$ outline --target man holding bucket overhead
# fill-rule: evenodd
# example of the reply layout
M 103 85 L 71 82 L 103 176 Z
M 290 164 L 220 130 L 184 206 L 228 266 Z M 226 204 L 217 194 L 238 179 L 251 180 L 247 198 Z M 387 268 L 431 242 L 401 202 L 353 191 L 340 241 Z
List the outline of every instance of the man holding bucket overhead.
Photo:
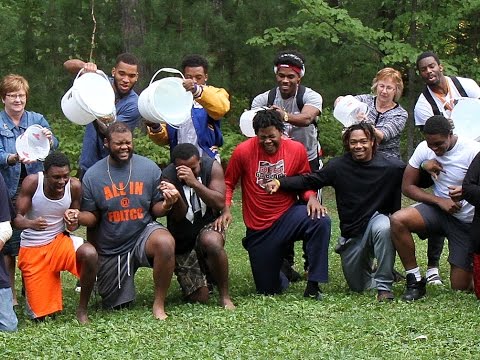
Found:
M 147 122 L 149 138 L 158 145 L 170 145 L 171 152 L 177 144 L 186 143 L 192 143 L 197 147 L 201 157 L 203 154 L 220 161 L 220 155 L 217 149 L 223 145 L 223 137 L 220 128 L 220 119 L 229 111 L 230 107 L 229 95 L 225 89 L 206 85 L 208 77 L 208 61 L 203 57 L 199 55 L 188 55 L 183 60 L 181 66 L 185 79 L 182 84 L 186 91 L 192 92 L 194 99 L 194 103 L 191 112 L 191 121 L 187 121 L 181 125 L 178 129 L 166 124 L 159 124 Z M 167 123 L 169 119 L 164 119 Z
M 133 89 L 138 79 L 138 67 L 139 61 L 134 55 L 127 53 L 119 54 L 116 60 L 115 65 L 112 69 L 112 79 L 111 80 L 115 95 L 116 120 L 126 123 L 132 132 L 137 125 L 140 115 L 138 108 L 138 95 Z M 98 161 L 108 155 L 108 151 L 104 146 L 105 130 L 101 123 L 96 121 L 87 125 L 85 131 L 80 159 L 80 173 L 79 177 L 82 178 L 86 170 Z M 69 59 L 64 64 L 65 69 L 71 73 L 76 75 L 82 68 L 87 72 L 93 72 L 97 71 L 97 65 L 93 63 L 84 61 L 77 59 Z

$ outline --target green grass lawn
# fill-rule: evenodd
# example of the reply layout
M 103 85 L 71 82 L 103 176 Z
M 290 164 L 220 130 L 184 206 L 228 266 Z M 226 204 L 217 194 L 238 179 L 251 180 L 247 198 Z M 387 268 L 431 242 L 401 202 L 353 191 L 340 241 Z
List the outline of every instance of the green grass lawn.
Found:
M 117 311 L 101 310 L 99 298 L 92 299 L 90 307 L 91 324 L 81 327 L 74 318 L 79 294 L 74 292 L 75 279 L 69 274 L 64 274 L 64 311 L 54 319 L 50 319 L 43 323 L 31 323 L 23 313 L 23 305 L 19 309 L 19 331 L 12 334 L 0 333 L 0 359 L 31 359 L 35 358 L 84 359 L 331 359 L 475 359 L 480 357 L 478 324 L 479 304 L 474 295 L 450 291 L 449 286 L 428 288 L 426 298 L 414 303 L 404 303 L 400 299 L 405 283 L 397 283 L 394 288 L 396 299 L 393 303 L 376 303 L 375 292 L 359 294 L 349 292 L 342 274 L 338 255 L 332 251 L 339 233 L 332 190 L 324 191 L 326 205 L 333 220 L 330 259 L 330 283 L 323 287 L 325 294 L 323 302 L 303 298 L 304 281 L 293 285 L 283 295 L 270 297 L 256 295 L 247 254 L 240 244 L 244 233 L 239 197 L 236 201 L 234 224 L 229 228 L 227 246 L 230 262 L 231 295 L 238 308 L 234 311 L 226 311 L 217 306 L 218 297 L 215 293 L 208 305 L 184 304 L 178 284 L 173 279 L 167 300 L 168 319 L 164 322 L 154 320 L 151 314 L 153 293 L 151 269 L 140 269 L 136 276 L 137 300 L 132 309 Z M 426 247 L 424 242 L 417 241 L 417 251 L 424 272 Z M 444 251 L 440 274 L 447 283 L 449 269 Z M 297 244 L 297 267 L 302 268 L 300 244 Z M 403 270 L 397 259 L 397 269 Z

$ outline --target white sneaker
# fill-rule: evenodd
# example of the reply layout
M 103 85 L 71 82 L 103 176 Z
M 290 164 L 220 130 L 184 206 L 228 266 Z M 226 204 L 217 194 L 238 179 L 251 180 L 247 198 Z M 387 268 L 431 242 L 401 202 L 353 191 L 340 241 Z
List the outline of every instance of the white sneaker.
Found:
M 442 280 L 439 274 L 438 273 L 434 273 L 432 274 L 431 274 L 426 278 L 427 282 L 427 284 L 439 286 L 442 286 L 443 284 Z

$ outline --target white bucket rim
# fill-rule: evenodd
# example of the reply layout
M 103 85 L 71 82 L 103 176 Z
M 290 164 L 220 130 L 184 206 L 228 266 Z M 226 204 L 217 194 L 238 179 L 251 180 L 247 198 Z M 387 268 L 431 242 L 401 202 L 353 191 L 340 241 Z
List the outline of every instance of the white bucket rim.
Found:
M 369 110 L 367 104 L 362 102 L 351 95 L 345 95 L 335 106 L 333 114 L 336 119 L 342 123 L 344 127 L 348 127 L 354 124 L 359 121 L 356 117 L 357 114 L 362 113 L 366 116 Z
M 166 123 L 175 128 L 177 128 L 186 122 L 191 118 L 191 111 L 193 104 L 193 94 L 183 88 L 182 82 L 184 78 L 182 73 L 178 70 L 171 68 L 162 68 L 155 73 L 150 82 L 150 85 L 140 94 L 139 105 L 139 109 L 142 115 L 148 120 L 160 123 Z M 157 80 L 154 79 L 161 71 L 179 73 L 183 78 L 175 77 L 168 77 Z M 165 99 L 165 93 L 172 93 L 169 98 Z M 159 91 L 162 92 L 159 98 L 155 98 Z M 166 105 L 173 105 L 177 106 L 172 108 Z
M 90 113 L 96 118 L 100 117 L 104 117 L 112 114 L 112 108 L 108 105 L 111 103 L 114 107 L 115 101 L 115 94 L 109 79 L 103 71 L 99 70 L 95 72 L 86 72 L 79 78 L 80 71 L 77 76 L 72 87 L 73 89 L 73 96 L 81 108 Z M 82 87 L 86 81 L 91 81 L 90 79 L 96 81 L 96 84 L 86 84 L 86 89 Z M 101 82 L 98 81 L 98 77 L 102 78 Z M 91 90 L 92 86 L 94 91 Z
M 28 127 L 27 128 L 24 133 L 17 137 L 16 142 L 16 151 L 20 156 L 29 160 L 43 160 L 48 154 L 50 150 L 50 142 L 47 136 L 43 134 L 42 130 L 43 128 L 41 125 L 35 124 Z
M 256 108 L 248 110 L 244 110 L 244 111 L 240 117 L 239 122 L 239 126 L 241 131 L 245 136 L 250 137 L 254 137 L 256 136 L 255 131 L 253 127 L 253 120 L 255 116 L 258 111 L 268 109 L 265 107 L 258 107 L 260 108 Z

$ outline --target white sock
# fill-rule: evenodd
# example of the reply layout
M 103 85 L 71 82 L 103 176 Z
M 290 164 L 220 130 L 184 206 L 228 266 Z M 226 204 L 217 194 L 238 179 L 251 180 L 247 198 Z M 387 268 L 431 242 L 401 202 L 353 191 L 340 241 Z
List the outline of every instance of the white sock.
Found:
M 416 281 L 421 281 L 421 275 L 419 267 L 414 268 L 409 270 L 406 270 L 406 274 L 414 274 L 416 279 Z
M 428 278 L 433 275 L 439 275 L 439 269 L 435 267 L 433 268 L 431 268 L 427 269 L 426 276 Z

